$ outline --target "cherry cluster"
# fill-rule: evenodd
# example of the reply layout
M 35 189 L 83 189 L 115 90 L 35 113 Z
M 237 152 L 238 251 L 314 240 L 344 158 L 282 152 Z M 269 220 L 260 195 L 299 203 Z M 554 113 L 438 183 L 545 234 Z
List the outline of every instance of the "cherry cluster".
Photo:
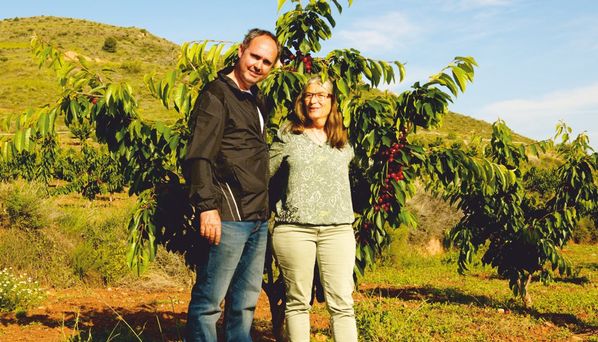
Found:
M 305 71 L 310 74 L 312 69 L 312 63 L 313 59 L 309 53 L 304 56 L 301 56 L 299 52 L 298 55 L 301 59 L 305 66 Z
M 397 182 L 404 179 L 403 166 L 396 161 L 404 147 L 404 141 L 401 141 L 394 144 L 388 148 L 383 147 L 379 152 L 381 159 L 388 163 L 388 171 L 385 178 L 385 181 L 379 196 L 374 205 L 374 210 L 377 212 L 381 210 L 385 212 L 389 211 L 394 198 L 394 190 L 391 184 L 392 179 Z
M 313 58 L 310 53 L 303 55 L 301 51 L 297 51 L 295 56 L 288 48 L 285 48 L 281 57 L 281 63 L 287 65 L 297 60 L 298 61 L 303 63 L 305 67 L 305 71 L 308 73 L 311 73 L 313 64 Z M 293 67 L 291 70 L 296 71 Z

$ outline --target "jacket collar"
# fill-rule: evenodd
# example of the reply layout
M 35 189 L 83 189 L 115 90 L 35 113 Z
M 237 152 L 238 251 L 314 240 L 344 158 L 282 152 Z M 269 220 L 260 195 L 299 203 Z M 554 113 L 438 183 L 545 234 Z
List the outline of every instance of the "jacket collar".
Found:
M 229 77 L 227 75 L 233 71 L 234 67 L 235 66 L 230 66 L 219 71 L 218 73 L 218 77 L 224 82 L 238 95 L 243 95 L 243 94 L 247 95 L 247 91 L 245 91 L 241 90 L 233 80 Z M 259 93 L 259 89 L 256 85 L 252 85 L 249 90 L 254 97 Z

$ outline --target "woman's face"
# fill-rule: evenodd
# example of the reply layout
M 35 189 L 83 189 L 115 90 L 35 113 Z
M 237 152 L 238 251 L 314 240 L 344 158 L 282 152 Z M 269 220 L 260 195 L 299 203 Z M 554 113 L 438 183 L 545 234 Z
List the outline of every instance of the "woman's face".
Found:
M 312 122 L 320 120 L 323 118 L 327 118 L 331 111 L 331 104 L 332 100 L 331 95 L 321 84 L 316 83 L 312 83 L 307 86 L 303 98 L 306 114 Z

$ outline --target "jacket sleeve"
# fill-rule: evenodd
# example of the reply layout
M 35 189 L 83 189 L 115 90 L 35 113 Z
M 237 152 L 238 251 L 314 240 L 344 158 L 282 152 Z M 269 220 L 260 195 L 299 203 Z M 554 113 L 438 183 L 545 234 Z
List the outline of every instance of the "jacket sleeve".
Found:
M 199 211 L 204 211 L 219 208 L 220 198 L 220 194 L 214 179 L 214 163 L 220 151 L 225 123 L 226 113 L 223 102 L 208 91 L 205 90 L 197 99 L 191 115 L 191 138 L 187 148 L 185 160 L 186 168 L 185 174 L 189 185 L 189 196 L 191 203 L 197 207 Z

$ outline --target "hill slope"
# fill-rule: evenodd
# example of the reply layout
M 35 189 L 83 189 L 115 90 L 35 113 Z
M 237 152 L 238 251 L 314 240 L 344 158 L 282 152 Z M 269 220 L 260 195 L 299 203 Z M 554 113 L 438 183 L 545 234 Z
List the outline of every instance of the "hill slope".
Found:
M 129 82 L 138 96 L 141 115 L 153 120 L 168 121 L 173 119 L 173 113 L 164 109 L 161 104 L 150 96 L 143 81 L 143 75 L 154 72 L 160 76 L 174 67 L 179 51 L 179 46 L 165 39 L 154 36 L 146 30 L 133 27 L 119 27 L 78 19 L 43 16 L 36 17 L 7 19 L 0 21 L 0 106 L 0 118 L 50 103 L 56 99 L 60 90 L 53 73 L 45 68 L 39 69 L 30 50 L 30 39 L 35 34 L 40 38 L 53 44 L 71 58 L 83 56 L 90 60 L 93 67 L 114 69 L 113 80 Z M 474 134 L 487 138 L 492 134 L 491 125 L 486 122 L 455 113 L 449 113 L 445 119 L 442 127 L 432 131 L 420 131 L 419 135 L 427 141 L 431 141 L 439 137 L 449 141 L 453 140 L 461 141 L 470 139 Z M 113 37 L 117 40 L 116 53 L 105 52 L 102 47 L 107 37 Z M 515 136 L 517 140 L 529 142 L 531 140 L 521 136 Z
M 8 114 L 19 113 L 30 107 L 36 107 L 55 101 L 60 90 L 53 73 L 45 68 L 39 69 L 30 49 L 30 40 L 34 34 L 44 41 L 50 42 L 66 54 L 67 58 L 83 56 L 89 60 L 92 67 L 114 69 L 113 81 L 125 81 L 131 84 L 138 97 L 141 112 L 157 120 L 165 120 L 173 115 L 162 108 L 158 101 L 150 100 L 150 96 L 143 82 L 143 76 L 148 73 L 155 72 L 159 75 L 174 67 L 179 50 L 179 46 L 162 38 L 157 37 L 142 29 L 132 27 L 126 28 L 107 25 L 78 19 L 42 16 L 38 17 L 8 19 L 0 21 L 0 88 L 0 117 L 4 117 Z M 117 41 L 116 52 L 112 53 L 101 50 L 107 37 L 114 37 Z

